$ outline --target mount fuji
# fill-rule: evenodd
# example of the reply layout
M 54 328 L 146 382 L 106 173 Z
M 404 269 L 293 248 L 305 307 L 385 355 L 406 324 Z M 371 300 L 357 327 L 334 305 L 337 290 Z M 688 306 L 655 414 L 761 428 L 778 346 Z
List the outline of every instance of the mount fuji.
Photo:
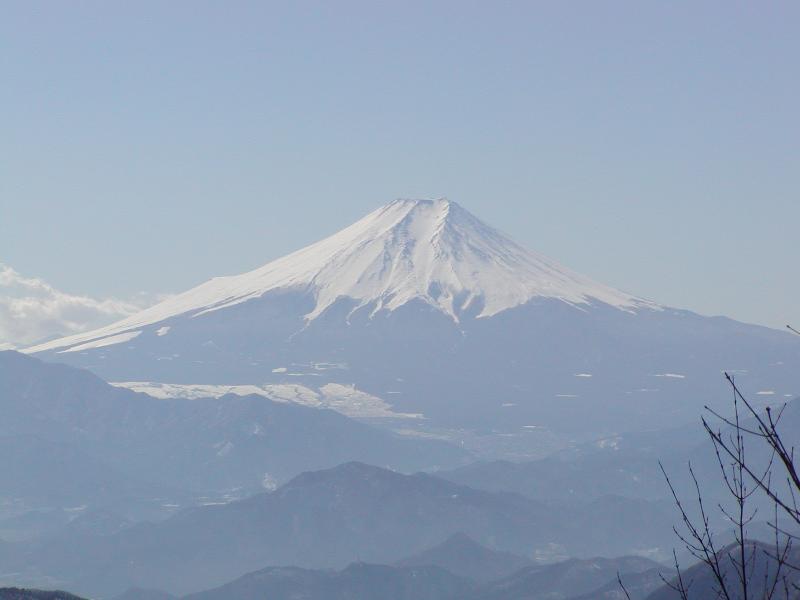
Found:
M 744 388 L 765 403 L 783 399 L 799 391 L 793 374 L 800 358 L 800 339 L 779 331 L 667 307 L 591 280 L 523 247 L 449 200 L 396 200 L 328 238 L 241 275 L 216 278 L 107 327 L 34 346 L 26 351 L 45 359 L 86 367 L 112 382 L 163 396 L 258 392 L 269 397 L 333 408 L 351 416 L 386 420 L 395 430 L 415 435 L 450 437 L 480 450 L 483 438 L 492 437 L 492 452 L 527 455 L 563 436 L 586 436 L 677 425 L 695 419 L 703 405 L 723 405 L 728 400 L 721 371 L 735 372 Z

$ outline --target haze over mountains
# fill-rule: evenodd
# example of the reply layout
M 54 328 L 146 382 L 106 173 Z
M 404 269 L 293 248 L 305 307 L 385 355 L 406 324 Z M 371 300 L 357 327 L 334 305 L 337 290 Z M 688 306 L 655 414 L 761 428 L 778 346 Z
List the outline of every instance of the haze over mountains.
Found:
M 590 558 L 637 555 L 665 560 L 674 542 L 671 528 L 675 515 L 658 472 L 658 459 L 675 471 L 692 458 L 710 500 L 716 497 L 714 458 L 697 431 L 669 430 L 656 434 L 628 434 L 577 447 L 554 456 L 527 463 L 483 463 L 444 472 L 443 467 L 469 460 L 468 454 L 444 442 L 398 436 L 331 411 L 273 402 L 261 396 L 161 400 L 112 387 L 87 372 L 10 352 L 0 353 L 0 396 L 5 417 L 0 428 L 3 488 L 0 499 L 0 583 L 52 585 L 103 598 L 132 587 L 157 588 L 179 595 L 225 585 L 249 572 L 268 571 L 267 583 L 290 574 L 291 589 L 359 584 L 352 568 L 344 578 L 317 570 L 345 569 L 353 562 L 365 561 L 403 569 L 437 567 L 450 575 L 428 579 L 431 593 L 441 585 L 446 598 L 460 577 L 480 586 L 469 588 L 476 598 L 519 598 L 556 577 L 541 573 L 542 564 L 577 557 L 585 562 L 560 563 L 560 569 L 582 568 Z M 796 443 L 800 405 L 792 401 L 783 415 L 789 443 Z M 584 589 L 566 586 L 575 576 L 568 576 L 560 588 L 563 599 L 612 582 L 589 579 Z M 438 468 L 437 474 L 406 475 L 353 460 L 387 463 L 406 471 Z M 652 574 L 632 578 L 638 587 L 652 591 L 658 581 Z
M 494 546 L 496 554 L 467 549 L 482 572 L 475 579 L 486 581 L 520 567 L 525 562 L 509 553 L 552 560 L 560 557 L 551 554 L 554 547 L 566 555 L 589 556 L 598 553 L 610 556 L 649 551 L 654 546 L 666 547 L 671 537 L 671 512 L 644 505 L 640 509 L 648 529 L 603 518 L 607 509 L 595 503 L 569 508 L 550 506 L 521 496 L 484 492 L 425 475 L 404 475 L 358 463 L 349 463 L 329 470 L 302 474 L 275 491 L 232 502 L 186 509 L 163 521 L 126 526 L 118 530 L 62 533 L 25 543 L 11 544 L 0 553 L 0 561 L 6 573 L 25 573 L 34 580 L 48 579 L 70 589 L 101 596 L 118 593 L 131 586 L 156 587 L 179 595 L 221 585 L 245 573 L 271 565 L 296 565 L 313 569 L 342 568 L 361 559 L 372 563 L 419 562 L 422 550 L 429 563 L 462 561 L 465 543 L 450 543 L 436 551 L 440 558 L 434 561 L 427 549 L 463 530 L 477 541 Z M 612 511 L 631 514 L 630 504 L 611 499 Z M 412 553 L 418 558 L 403 560 Z
M 32 2 L 8 0 L 0 12 L 3 127 L 0 207 L 0 600 L 719 600 L 800 600 L 800 320 L 797 231 L 800 148 L 798 3 L 720 3 L 411 2 Z M 689 583 L 689 594 L 670 589 L 675 581 Z
M 667 307 L 596 282 L 522 247 L 449 200 L 397 200 L 330 237 L 244 275 L 216 278 L 110 326 L 28 348 L 35 356 L 88 368 L 110 381 L 166 395 L 198 395 L 198 386 L 212 395 L 258 387 L 264 396 L 328 405 L 351 416 L 375 417 L 374 406 L 382 406 L 383 416 L 403 415 L 388 426 L 410 433 L 441 436 L 488 457 L 540 455 L 573 439 L 654 427 L 681 426 L 694 420 L 701 405 L 725 400 L 721 371 L 738 372 L 744 389 L 761 397 L 788 397 L 796 391 L 790 367 L 800 356 L 800 341 L 786 333 Z
M 661 586 L 659 563 L 672 555 L 674 514 L 658 461 L 673 475 L 677 490 L 686 490 L 685 464 L 691 460 L 713 503 L 725 497 L 715 456 L 698 421 L 703 405 L 726 408 L 730 397 L 721 371 L 730 371 L 757 406 L 783 404 L 795 394 L 800 336 L 663 306 L 588 279 L 514 243 L 454 203 L 444 200 L 399 200 L 382 207 L 337 234 L 251 272 L 213 280 L 109 326 L 31 347 L 24 354 L 0 351 L 0 481 L 0 583 L 60 587 L 93 597 L 135 600 L 170 597 L 246 599 L 253 597 L 343 599 L 509 600 L 614 598 L 616 571 L 627 572 L 634 597 L 642 599 Z M 782 415 L 788 443 L 798 443 L 800 404 L 792 400 Z M 770 534 L 763 519 L 752 522 L 752 536 Z M 757 450 L 748 455 L 756 462 L 769 459 Z
M 61 365 L 48 364 L 12 351 L 0 352 L 0 393 L 4 415 L 0 422 L 0 448 L 4 448 L 6 460 L 0 462 L 0 474 L 5 482 L 1 497 L 33 508 L 86 505 L 96 509 L 112 507 L 117 511 L 131 510 L 131 517 L 144 510 L 162 513 L 204 496 L 215 500 L 270 489 L 305 470 L 336 466 L 342 462 L 364 460 L 405 470 L 432 469 L 464 463 L 469 457 L 464 451 L 440 441 L 411 439 L 365 425 L 329 410 L 319 410 L 288 403 L 277 403 L 259 396 L 227 396 L 217 399 L 175 400 L 165 401 L 111 386 L 90 373 Z

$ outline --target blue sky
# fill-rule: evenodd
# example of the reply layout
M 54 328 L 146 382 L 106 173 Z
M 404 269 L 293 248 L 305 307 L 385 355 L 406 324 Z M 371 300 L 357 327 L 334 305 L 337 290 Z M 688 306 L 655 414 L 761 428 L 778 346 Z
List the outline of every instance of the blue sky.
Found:
M 244 271 L 329 234 L 395 197 L 449 197 L 521 242 L 603 282 L 666 304 L 777 326 L 800 323 L 798 261 L 800 151 L 799 4 L 719 2 L 407 2 L 5 2 L 0 10 L 1 135 L 0 140 L 0 261 L 72 294 L 128 298 L 139 292 L 177 292 L 213 276 Z

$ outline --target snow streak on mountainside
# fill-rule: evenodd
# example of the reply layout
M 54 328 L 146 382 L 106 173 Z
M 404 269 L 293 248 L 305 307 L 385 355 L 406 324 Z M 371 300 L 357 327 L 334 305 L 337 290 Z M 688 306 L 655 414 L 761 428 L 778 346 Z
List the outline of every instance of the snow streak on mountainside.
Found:
M 316 389 L 295 383 L 248 385 L 181 384 L 152 382 L 113 382 L 111 385 L 128 389 L 162 399 L 196 399 L 219 398 L 228 394 L 234 394 L 240 396 L 256 395 L 263 396 L 275 402 L 292 403 L 314 408 L 327 408 L 353 418 L 370 419 L 420 419 L 424 416 L 420 414 L 400 413 L 393 411 L 391 405 L 380 398 L 362 391 L 351 385 L 327 383 Z
M 443 200 L 397 200 L 386 205 L 332 236 L 245 274 L 214 279 L 110 326 L 87 333 L 68 337 L 31 348 L 31 352 L 73 347 L 82 343 L 81 350 L 105 343 L 102 339 L 166 320 L 177 315 L 199 316 L 254 299 L 274 290 L 296 290 L 314 295 L 315 305 L 305 318 L 311 322 L 341 298 L 354 299 L 357 308 L 368 306 L 373 314 L 382 310 L 392 311 L 414 300 L 420 300 L 458 321 L 465 316 L 488 317 L 523 304 L 536 297 L 554 298 L 576 306 L 599 302 L 629 311 L 641 307 L 657 308 L 654 304 L 593 281 L 520 246 L 496 230 L 486 225 L 455 203 Z

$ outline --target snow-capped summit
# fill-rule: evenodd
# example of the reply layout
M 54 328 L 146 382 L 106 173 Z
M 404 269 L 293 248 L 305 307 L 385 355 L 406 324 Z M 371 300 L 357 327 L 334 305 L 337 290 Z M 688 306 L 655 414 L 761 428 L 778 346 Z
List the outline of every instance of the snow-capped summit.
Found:
M 466 431 L 500 431 L 496 448 L 540 451 L 555 429 L 568 440 L 574 431 L 604 439 L 614 432 L 683 424 L 695 418 L 699 404 L 719 397 L 720 371 L 734 369 L 746 372 L 747 389 L 775 391 L 775 396 L 795 393 L 793 367 L 800 359 L 800 342 L 796 336 L 655 304 L 595 282 L 522 247 L 449 200 L 394 200 L 330 237 L 244 274 L 217 278 L 104 328 L 29 348 L 45 359 L 88 368 L 102 377 L 129 387 L 194 397 L 219 390 L 258 394 L 381 421 L 422 436 L 443 434 L 486 452 L 483 442 Z
M 397 200 L 377 210 L 340 233 L 254 272 L 266 278 L 272 286 L 272 273 L 295 272 L 300 280 L 314 287 L 318 305 L 307 317 L 314 319 L 340 297 L 356 298 L 362 306 L 371 304 L 374 312 L 384 309 L 393 310 L 413 299 L 420 299 L 456 319 L 461 313 L 477 304 L 476 316 L 490 316 L 539 296 L 558 298 L 570 303 L 586 303 L 593 299 L 621 307 L 633 307 L 643 302 L 629 295 L 596 283 L 520 246 L 448 199 L 434 200 Z
M 593 281 L 519 245 L 500 232 L 484 223 L 454 202 L 445 199 L 429 200 L 400 199 L 383 206 L 338 233 L 250 272 L 239 275 L 216 278 L 121 321 L 98 330 L 53 341 L 30 349 L 34 352 L 59 348 L 87 348 L 87 342 L 97 341 L 91 346 L 128 341 L 136 328 L 157 323 L 179 315 L 198 316 L 248 301 L 275 290 L 296 290 L 312 294 L 316 304 L 306 316 L 306 321 L 313 321 L 340 299 L 352 299 L 356 308 L 369 307 L 371 315 L 383 310 L 392 311 L 412 300 L 421 300 L 458 321 L 465 311 L 478 318 L 491 316 L 539 297 L 552 298 L 576 305 L 600 302 L 626 310 L 654 304 Z

